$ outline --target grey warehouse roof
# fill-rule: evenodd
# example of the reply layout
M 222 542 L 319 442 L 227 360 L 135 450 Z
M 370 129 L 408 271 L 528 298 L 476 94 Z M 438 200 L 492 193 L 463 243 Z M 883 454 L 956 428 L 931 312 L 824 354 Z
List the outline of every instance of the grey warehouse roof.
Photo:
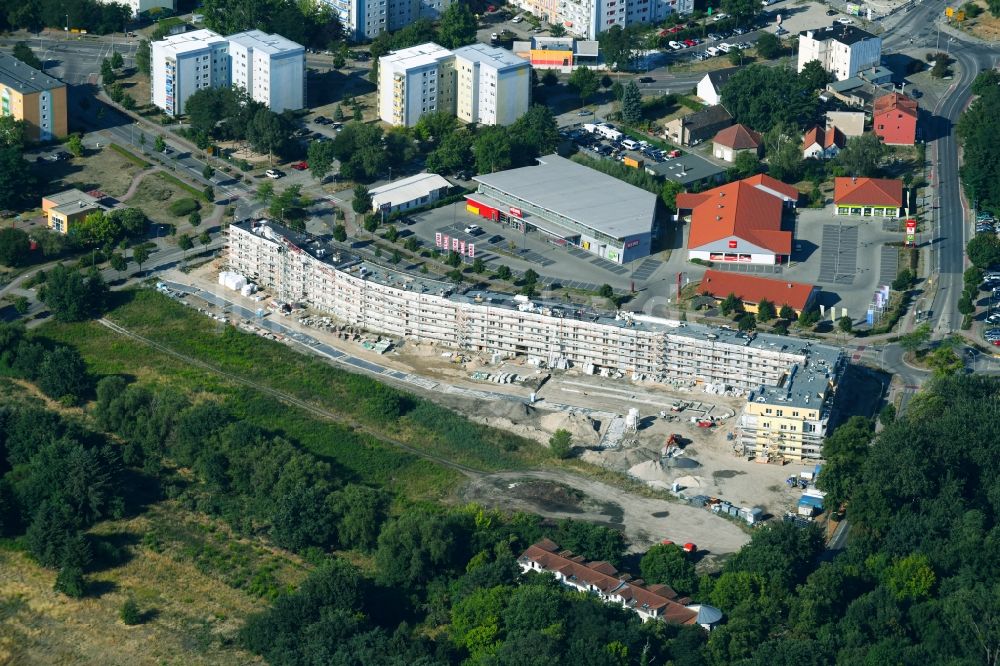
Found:
M 30 94 L 64 86 L 64 83 L 35 69 L 6 53 L 0 53 L 0 83 L 23 94 Z
M 652 175 L 664 178 L 685 186 L 718 176 L 725 173 L 725 169 L 693 153 L 689 153 L 677 158 L 658 163 L 652 162 L 646 164 L 645 170 Z
M 587 227 L 616 238 L 651 232 L 656 206 L 656 195 L 590 168 L 556 155 L 548 155 L 537 159 L 540 164 L 474 177 L 475 181 L 571 219 Z

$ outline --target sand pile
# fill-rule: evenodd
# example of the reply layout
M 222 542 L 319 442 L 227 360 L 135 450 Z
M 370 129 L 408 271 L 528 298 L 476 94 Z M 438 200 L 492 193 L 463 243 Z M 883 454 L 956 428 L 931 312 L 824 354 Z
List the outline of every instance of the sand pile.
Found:
M 476 401 L 475 408 L 473 413 L 489 417 L 494 417 L 506 419 L 519 423 L 534 418 L 536 410 L 525 402 L 506 400 L 488 400 Z
M 639 463 L 631 467 L 628 471 L 629 475 L 645 482 L 651 486 L 666 489 L 671 488 L 671 479 L 660 466 L 658 462 L 653 460 L 648 460 L 645 462 Z
M 700 488 L 702 485 L 702 481 L 699 477 L 689 476 L 683 476 L 674 480 L 683 488 Z
M 582 446 L 591 446 L 600 443 L 600 434 L 598 423 L 588 415 L 578 412 L 552 412 L 542 417 L 539 423 L 541 428 L 550 433 L 554 433 L 556 430 L 563 429 L 570 432 L 575 443 Z

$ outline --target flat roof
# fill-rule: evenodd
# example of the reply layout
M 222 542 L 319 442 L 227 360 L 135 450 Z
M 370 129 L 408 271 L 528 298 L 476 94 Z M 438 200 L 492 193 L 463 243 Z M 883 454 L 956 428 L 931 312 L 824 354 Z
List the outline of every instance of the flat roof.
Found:
M 199 50 L 207 47 L 213 44 L 226 43 L 226 39 L 214 31 L 206 29 L 192 31 L 169 36 L 161 40 L 152 43 L 160 47 L 176 54 Z
M 106 208 L 99 204 L 99 199 L 78 189 L 71 189 L 45 196 L 44 200 L 52 204 L 49 209 L 64 214 L 77 213 L 81 211 L 96 210 L 102 210 Z
M 438 174 L 424 172 L 402 179 L 396 180 L 370 190 L 373 205 L 377 206 L 384 202 L 392 204 L 400 204 L 418 199 L 442 188 L 450 188 L 452 184 Z
M 693 153 L 689 153 L 677 158 L 658 163 L 654 162 L 646 164 L 645 170 L 652 175 L 662 177 L 685 186 L 694 183 L 725 173 L 725 169 Z
M 501 70 L 516 67 L 524 67 L 528 65 L 524 60 L 508 50 L 480 43 L 476 43 L 453 50 L 454 57 L 462 58 L 483 64 L 486 64 Z
M 304 50 L 303 46 L 278 34 L 269 34 L 259 30 L 249 30 L 226 37 L 228 41 L 237 43 L 247 48 L 274 55 Z
M 835 23 L 830 26 L 800 31 L 799 35 L 807 37 L 819 41 L 824 41 L 832 39 L 840 43 L 847 45 L 852 45 L 858 42 L 868 39 L 876 39 L 875 35 L 853 25 L 844 25 L 839 23 Z
M 65 86 L 63 82 L 40 71 L 22 62 L 16 58 L 4 52 L 0 52 L 0 84 L 15 90 L 22 94 L 31 94 Z
M 557 155 L 539 157 L 537 165 L 477 176 L 473 179 L 481 184 L 523 200 L 540 208 L 559 214 L 588 228 L 616 238 L 621 238 L 651 232 L 656 206 L 656 195 L 596 170 Z
M 451 52 L 436 43 L 429 42 L 392 52 L 379 58 L 380 66 L 384 64 L 399 64 L 408 68 L 435 64 L 444 58 L 450 56 Z

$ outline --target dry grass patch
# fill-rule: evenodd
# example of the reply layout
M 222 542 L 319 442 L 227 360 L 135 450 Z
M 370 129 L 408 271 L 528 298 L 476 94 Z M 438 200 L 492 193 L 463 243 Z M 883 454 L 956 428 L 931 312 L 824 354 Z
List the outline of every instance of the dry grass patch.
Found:
M 77 188 L 87 191 L 96 187 L 112 197 L 119 197 L 125 194 L 134 178 L 143 169 L 112 150 L 105 148 L 95 151 L 90 151 L 83 157 L 75 158 L 69 162 L 71 170 L 62 178 L 58 187 L 52 186 L 50 191 L 58 191 L 62 189 Z

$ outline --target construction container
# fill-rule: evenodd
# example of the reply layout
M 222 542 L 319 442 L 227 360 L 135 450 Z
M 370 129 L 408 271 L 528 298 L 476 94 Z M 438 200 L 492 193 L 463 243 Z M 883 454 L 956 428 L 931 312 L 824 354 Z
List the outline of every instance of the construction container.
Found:
M 641 168 L 645 165 L 643 160 L 630 157 L 626 156 L 623 161 L 624 165 L 629 167 L 636 168 Z

